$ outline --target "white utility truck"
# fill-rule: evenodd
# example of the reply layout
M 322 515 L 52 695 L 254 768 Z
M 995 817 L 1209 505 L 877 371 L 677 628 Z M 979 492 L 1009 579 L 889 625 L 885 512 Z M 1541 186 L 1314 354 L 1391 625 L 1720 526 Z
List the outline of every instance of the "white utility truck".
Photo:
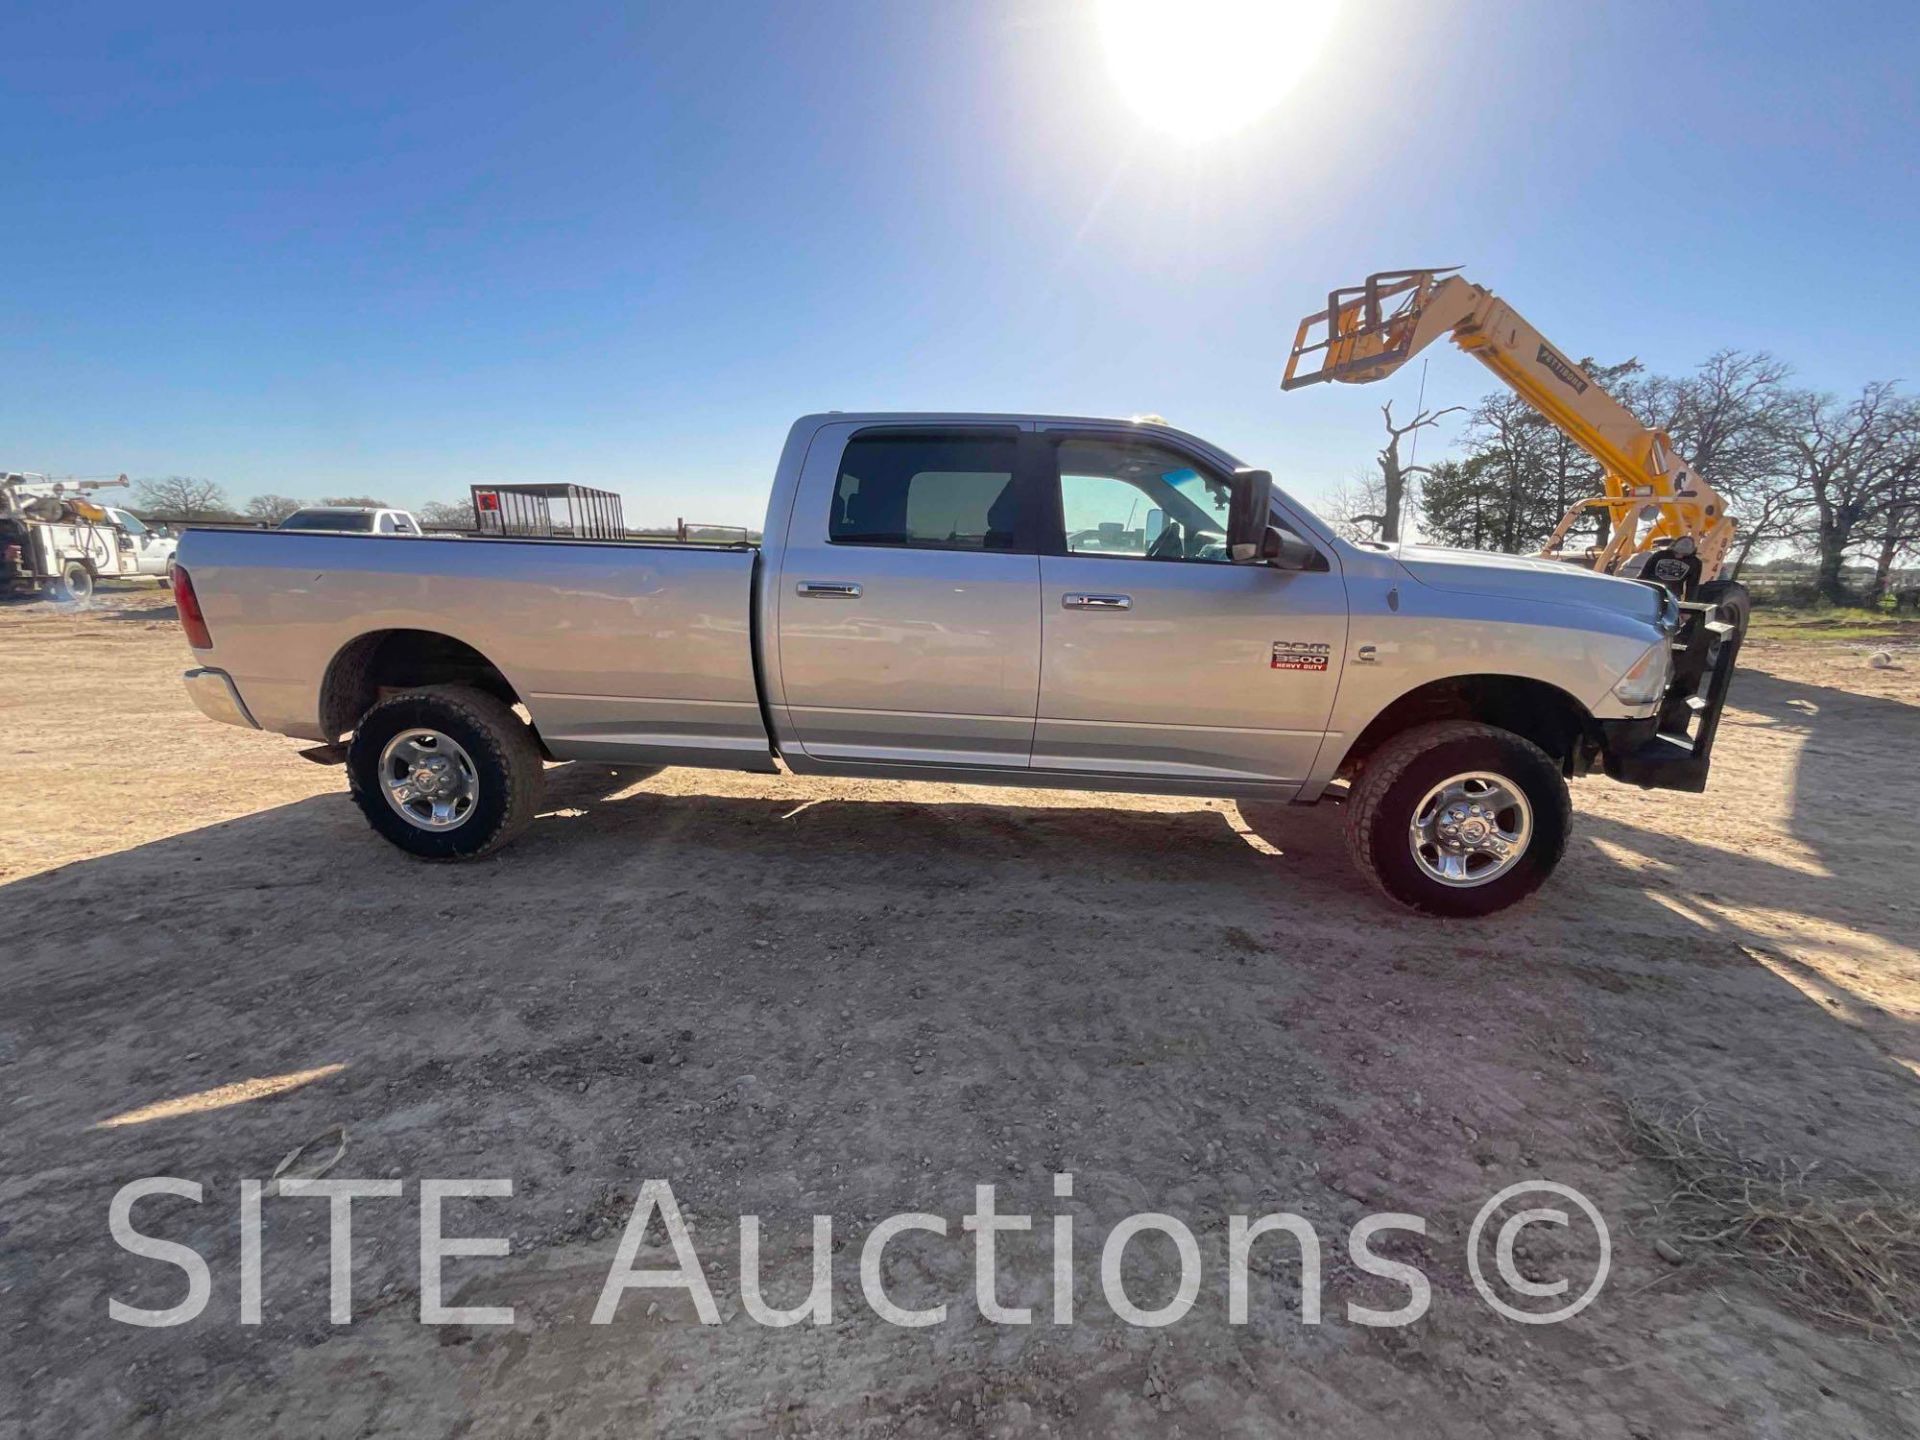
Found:
M 0 593 L 48 593 L 65 602 L 84 603 L 89 600 L 99 579 L 165 578 L 178 542 L 171 534 L 148 527 L 130 512 L 92 500 L 94 492 L 127 485 L 126 477 L 104 481 L 53 481 L 38 475 L 15 473 L 0 475 Z

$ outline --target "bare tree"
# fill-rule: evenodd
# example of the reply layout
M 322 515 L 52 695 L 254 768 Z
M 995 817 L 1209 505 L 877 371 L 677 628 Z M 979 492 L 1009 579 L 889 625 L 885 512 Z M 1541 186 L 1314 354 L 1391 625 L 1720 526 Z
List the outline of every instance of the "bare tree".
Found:
M 1402 439 L 1436 423 L 1445 415 L 1464 410 L 1463 406 L 1452 406 L 1436 411 L 1422 409 L 1407 423 L 1396 426 L 1393 420 L 1390 401 L 1381 407 L 1388 438 L 1386 445 L 1376 455 L 1380 473 L 1381 513 L 1380 538 L 1392 543 L 1401 539 L 1402 522 L 1407 516 L 1408 483 L 1413 476 L 1427 474 L 1430 467 L 1404 464 L 1399 453 Z
M 422 525 L 430 528 L 453 529 L 471 529 L 474 523 L 474 512 L 471 503 L 431 501 L 420 506 L 414 513 Z
M 1709 356 L 1691 375 L 1675 380 L 1655 380 L 1651 391 L 1663 408 L 1646 417 L 1665 428 L 1679 450 L 1716 489 L 1733 489 L 1748 477 L 1775 474 L 1785 468 L 1785 451 L 1772 419 L 1784 399 L 1783 385 L 1792 372 L 1789 366 L 1766 353 L 1720 350 Z
M 1782 472 L 1727 479 L 1709 476 L 1709 481 L 1728 501 L 1728 511 L 1735 517 L 1736 529 L 1732 549 L 1724 561 L 1726 579 L 1738 579 L 1756 550 L 1791 540 L 1804 533 L 1807 495 L 1792 474 Z
M 1320 508 L 1320 512 L 1343 537 L 1358 542 L 1381 538 L 1381 529 L 1385 519 L 1381 476 L 1375 471 L 1363 470 L 1335 489 Z
M 320 503 L 325 506 L 356 507 L 377 509 L 390 508 L 385 500 L 369 496 L 338 496 L 323 498 Z
M 1890 502 L 1872 526 L 1874 533 L 1868 539 L 1875 545 L 1873 574 L 1867 598 L 1871 604 L 1878 605 L 1888 593 L 1895 561 L 1920 555 L 1920 485 L 1910 480 Z
M 294 498 L 280 495 L 266 494 L 253 497 L 244 505 L 244 513 L 250 518 L 268 526 L 275 526 L 303 507 L 303 502 Z
M 1677 449 L 1724 499 L 1737 524 L 1735 546 L 1728 558 L 1729 578 L 1737 577 L 1756 549 L 1791 539 L 1805 526 L 1808 495 L 1795 479 L 1791 452 L 1779 421 L 1788 397 L 1783 388 L 1791 367 L 1765 353 L 1721 350 L 1708 357 L 1690 376 L 1649 378 L 1636 396 L 1644 419 L 1667 430 Z
M 1807 532 L 1817 550 L 1816 588 L 1824 600 L 1842 604 L 1847 598 L 1841 574 L 1847 555 L 1913 484 L 1920 465 L 1920 412 L 1899 397 L 1893 382 L 1868 383 L 1855 398 L 1843 403 L 1828 395 L 1800 391 L 1786 398 L 1779 418 L 1790 453 L 1794 480 L 1810 501 L 1813 520 Z
M 223 489 L 215 482 L 195 477 L 175 475 L 157 479 L 143 479 L 136 484 L 136 498 L 141 508 L 167 518 L 188 521 L 207 518 L 228 511 L 228 502 Z

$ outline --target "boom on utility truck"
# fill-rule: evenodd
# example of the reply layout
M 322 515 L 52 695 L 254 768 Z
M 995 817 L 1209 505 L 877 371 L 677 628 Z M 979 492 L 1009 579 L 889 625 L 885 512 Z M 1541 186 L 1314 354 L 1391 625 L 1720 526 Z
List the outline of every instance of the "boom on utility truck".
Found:
M 1360 286 L 1332 290 L 1325 309 L 1301 320 L 1281 384 L 1289 390 L 1321 382 L 1366 383 L 1387 377 L 1444 334 L 1481 362 L 1599 463 L 1604 477 L 1602 495 L 1582 499 L 1567 510 L 1540 553 L 1545 558 L 1576 563 L 1607 574 L 1659 582 L 1683 600 L 1710 603 L 1743 631 L 1751 605 L 1745 587 L 1719 577 L 1736 528 L 1721 496 L 1677 450 L 1664 430 L 1644 424 L 1493 292 L 1443 268 L 1375 273 Z M 1590 547 L 1569 549 L 1570 538 L 1582 518 L 1600 511 L 1608 518 L 1606 538 Z

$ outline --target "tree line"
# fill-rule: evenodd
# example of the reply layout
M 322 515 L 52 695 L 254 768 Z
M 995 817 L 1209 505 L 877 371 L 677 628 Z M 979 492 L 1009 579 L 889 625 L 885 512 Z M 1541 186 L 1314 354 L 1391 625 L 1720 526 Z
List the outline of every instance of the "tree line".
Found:
M 1811 559 L 1817 594 L 1832 603 L 1879 602 L 1898 566 L 1920 559 L 1920 399 L 1902 395 L 1894 381 L 1874 381 L 1847 397 L 1795 387 L 1788 366 L 1768 354 L 1723 349 L 1683 376 L 1653 375 L 1633 359 L 1611 366 L 1582 361 L 1586 373 L 1648 424 L 1667 430 L 1677 448 L 1724 498 L 1739 527 L 1726 571 L 1733 579 L 1758 554 L 1779 550 Z M 1333 517 L 1351 532 L 1395 538 L 1414 516 L 1424 537 L 1438 544 L 1521 553 L 1539 550 L 1572 502 L 1602 491 L 1601 468 L 1532 406 L 1504 388 L 1465 408 L 1468 420 L 1455 453 L 1426 466 L 1403 463 L 1400 444 L 1448 413 L 1423 411 L 1398 426 L 1386 408 L 1387 440 L 1368 475 L 1336 496 Z M 1605 527 L 1605 512 L 1596 512 L 1592 525 Z M 1849 579 L 1864 565 L 1864 584 Z
M 312 502 L 278 494 L 255 495 L 236 506 L 219 483 L 198 477 L 175 475 L 136 481 L 134 509 L 142 516 L 180 522 L 255 523 L 272 527 L 307 505 L 392 508 L 385 499 L 366 495 L 329 496 Z M 470 528 L 473 518 L 471 504 L 433 501 L 414 508 L 412 513 L 428 528 Z

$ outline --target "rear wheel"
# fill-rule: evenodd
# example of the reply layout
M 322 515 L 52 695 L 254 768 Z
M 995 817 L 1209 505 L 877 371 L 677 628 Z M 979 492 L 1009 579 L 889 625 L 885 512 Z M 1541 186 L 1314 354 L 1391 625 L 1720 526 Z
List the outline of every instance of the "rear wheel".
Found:
M 1735 626 L 1737 636 L 1744 637 L 1752 609 L 1751 593 L 1742 583 L 1729 580 L 1717 580 L 1700 585 L 1696 593 L 1698 601 L 1715 605 L 1722 620 Z
M 347 762 L 352 796 L 371 826 L 391 842 L 418 857 L 435 860 L 471 859 L 487 854 L 514 838 L 534 817 L 543 785 L 543 762 L 532 730 L 504 702 L 484 692 L 462 685 L 408 691 L 380 702 L 364 715 L 349 746 Z
M 1448 721 L 1415 727 L 1391 739 L 1369 758 L 1352 793 L 1347 826 L 1349 849 L 1358 867 L 1390 898 L 1427 914 L 1479 917 L 1503 909 L 1535 891 L 1555 869 L 1563 853 L 1570 825 L 1570 799 L 1558 766 L 1542 749 L 1520 736 L 1479 722 Z
M 84 605 L 90 601 L 94 591 L 94 578 L 90 568 L 78 561 L 67 561 L 54 585 L 55 598 L 63 603 Z

